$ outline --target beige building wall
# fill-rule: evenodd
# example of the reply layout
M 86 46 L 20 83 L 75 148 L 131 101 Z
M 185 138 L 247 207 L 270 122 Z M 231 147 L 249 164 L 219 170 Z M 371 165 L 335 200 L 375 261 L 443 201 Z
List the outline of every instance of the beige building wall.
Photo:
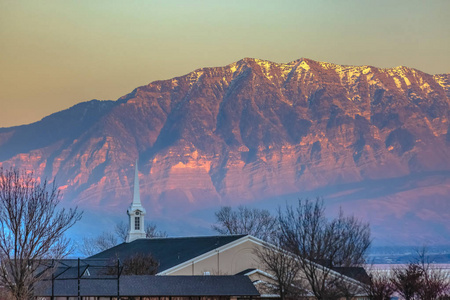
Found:
M 205 275 L 205 272 L 209 272 L 210 275 L 233 275 L 247 269 L 256 268 L 261 268 L 262 264 L 260 263 L 256 252 L 257 248 L 262 246 L 257 241 L 253 241 L 248 238 L 244 238 L 243 242 L 239 240 L 216 250 L 211 253 L 199 257 L 195 260 L 193 260 L 179 266 L 174 270 L 169 270 L 161 274 L 164 275 Z
M 258 257 L 257 250 L 262 248 L 262 241 L 250 236 L 246 236 L 238 240 L 185 263 L 163 272 L 159 275 L 206 275 L 205 272 L 209 272 L 210 275 L 234 275 L 248 269 L 258 269 L 262 271 L 253 273 L 249 276 L 252 281 L 256 283 L 256 287 L 260 293 L 269 296 L 273 293 L 267 284 L 276 284 L 275 280 L 270 274 L 271 272 L 264 269 L 264 265 Z M 304 297 L 301 299 L 313 299 L 313 297 Z M 303 280 L 301 275 L 299 275 L 299 280 Z M 365 299 L 356 297 L 352 299 Z M 306 281 L 303 286 L 307 286 Z

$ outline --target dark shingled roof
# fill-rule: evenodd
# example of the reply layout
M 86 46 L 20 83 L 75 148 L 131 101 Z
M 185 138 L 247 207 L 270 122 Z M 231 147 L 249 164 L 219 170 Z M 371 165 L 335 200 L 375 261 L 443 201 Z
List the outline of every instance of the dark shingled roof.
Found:
M 365 269 L 362 267 L 334 267 L 331 269 L 343 275 L 356 280 L 362 283 L 366 284 L 370 284 L 371 280 Z
M 246 275 L 248 273 L 257 270 L 254 268 L 249 268 L 251 269 L 247 269 L 237 273 L 234 275 Z
M 246 235 L 228 235 L 226 236 L 185 237 L 177 238 L 163 238 L 139 239 L 129 243 L 123 243 L 114 247 L 99 253 L 91 257 L 96 259 L 100 258 L 105 259 L 119 259 L 123 260 L 137 253 L 151 254 L 160 264 L 157 272 L 161 272 L 194 258 L 239 239 Z
M 221 296 L 259 296 L 258 292 L 248 277 L 244 276 L 169 276 L 131 275 L 131 276 L 120 276 L 120 295 L 123 296 Z M 81 279 L 80 290 L 81 296 L 117 296 L 117 280 L 97 280 Z M 54 293 L 55 296 L 77 296 L 78 290 L 78 285 L 77 280 L 55 280 Z M 47 297 L 51 296 L 51 282 L 41 282 L 35 289 L 35 296 Z
M 117 262 L 106 259 L 62 259 L 54 262 L 50 260 L 39 269 L 38 268 L 38 273 L 47 269 L 48 266 L 54 266 L 53 271 L 54 278 L 59 280 L 74 279 L 78 278 L 78 274 L 79 275 L 84 278 L 89 277 L 89 279 L 95 278 L 96 279 L 100 278 L 113 277 L 117 275 L 112 276 L 106 275 L 111 267 L 115 267 Z

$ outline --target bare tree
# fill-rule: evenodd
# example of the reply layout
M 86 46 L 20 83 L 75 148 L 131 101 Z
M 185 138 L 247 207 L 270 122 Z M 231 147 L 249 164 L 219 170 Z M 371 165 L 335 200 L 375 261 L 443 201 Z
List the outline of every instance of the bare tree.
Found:
M 96 237 L 90 238 L 84 237 L 80 245 L 78 246 L 79 250 L 84 256 L 88 257 L 113 247 L 121 243 L 125 242 L 126 238 L 128 234 L 128 226 L 124 222 L 120 222 L 116 224 L 114 232 L 110 232 L 106 231 Z M 168 236 L 165 231 L 161 231 L 157 229 L 157 225 L 151 223 L 147 225 L 145 230 L 146 234 L 146 238 L 166 237 Z
M 83 237 L 82 241 L 81 242 L 77 242 L 77 248 L 82 255 L 84 257 L 88 257 L 93 255 L 99 252 L 99 251 L 95 242 L 95 238 L 93 238 Z
M 421 299 L 426 300 L 432 300 L 439 299 L 444 296 L 449 297 L 450 295 L 450 276 L 449 272 L 439 268 L 430 261 L 430 257 L 428 256 L 426 247 L 423 247 L 421 250 L 417 251 L 418 260 L 417 263 L 422 270 L 423 278 L 423 284 L 421 289 L 419 292 Z
M 10 300 L 14 299 L 11 295 L 11 294 L 7 289 L 2 286 L 0 286 L 0 299 L 5 300 Z
M 420 290 L 423 284 L 423 271 L 418 264 L 411 263 L 404 267 L 393 268 L 393 274 L 392 282 L 396 291 L 406 300 L 420 299 Z
M 111 248 L 118 244 L 118 242 L 117 237 L 113 234 L 109 232 L 105 232 L 99 236 L 96 240 L 96 244 L 97 244 L 99 249 L 104 250 Z
M 450 296 L 450 284 L 449 273 L 439 268 L 431 263 L 425 247 L 418 251 L 417 252 L 417 259 L 411 262 L 404 267 L 393 268 L 394 275 L 392 279 L 395 290 L 407 300 L 421 299 L 422 300 L 431 300 L 442 299 Z
M 115 229 L 116 236 L 117 236 L 120 242 L 125 242 L 128 234 L 128 226 L 125 222 L 121 221 L 120 222 L 116 224 Z
M 161 231 L 157 229 L 157 225 L 152 223 L 148 223 L 150 224 L 147 224 L 146 229 L 145 227 L 146 238 L 163 238 L 168 237 L 168 235 L 165 231 Z
M 211 227 L 220 234 L 249 234 L 266 241 L 270 241 L 273 238 L 277 231 L 277 222 L 276 218 L 272 216 L 268 210 L 253 208 L 251 209 L 244 206 L 240 206 L 235 210 L 228 206 L 220 207 L 219 211 L 215 212 L 216 220 L 216 224 Z
M 295 255 L 277 246 L 270 244 L 265 244 L 255 251 L 265 270 L 274 276 L 275 280 L 275 284 L 271 285 L 273 287 L 270 292 L 280 295 L 281 300 L 288 298 L 297 298 L 306 294 L 305 290 L 303 287 L 304 285 L 299 278 L 299 273 L 300 269 Z
M 365 291 L 367 295 L 370 300 L 390 300 L 394 292 L 394 287 L 391 281 L 390 277 L 386 272 L 378 271 L 372 271 L 370 275 L 370 283 L 365 286 Z
M 48 272 L 42 272 L 46 259 L 60 259 L 66 256 L 71 250 L 69 240 L 64 238 L 64 233 L 80 219 L 82 214 L 75 209 L 55 209 L 60 202 L 61 196 L 55 184 L 49 186 L 47 180 L 40 181 L 34 178 L 32 173 L 21 172 L 15 169 L 0 169 L 0 285 L 7 289 L 15 299 L 28 299 L 32 297 L 34 284 L 48 276 Z
M 153 275 L 157 274 L 159 266 L 159 262 L 150 254 L 137 253 L 133 255 L 124 259 L 122 265 L 118 267 L 121 269 L 120 273 L 123 275 Z M 105 275 L 118 275 L 118 269 L 117 260 L 112 258 L 108 264 L 107 268 L 105 270 Z
M 280 243 L 284 249 L 295 254 L 299 262 L 299 266 L 309 285 L 312 292 L 317 299 L 330 299 L 336 297 L 352 297 L 349 293 L 359 291 L 358 287 L 350 288 L 342 285 L 349 282 L 346 277 L 334 271 L 332 267 L 353 267 L 362 266 L 365 262 L 365 255 L 371 242 L 369 225 L 353 217 L 345 217 L 341 210 L 338 216 L 330 221 L 325 216 L 324 201 L 318 198 L 313 202 L 309 200 L 298 200 L 298 207 L 286 206 L 285 211 L 279 210 L 279 224 L 281 232 Z M 344 290 L 346 295 L 341 294 Z
M 110 232 L 103 232 L 102 234 L 96 237 L 92 238 L 84 237 L 80 246 L 79 249 L 82 254 L 87 257 L 108 249 L 118 245 L 118 241 L 117 236 Z
M 155 260 L 151 254 L 146 254 L 138 253 L 128 258 L 124 259 L 123 264 L 123 275 L 154 275 L 158 272 L 159 262 Z

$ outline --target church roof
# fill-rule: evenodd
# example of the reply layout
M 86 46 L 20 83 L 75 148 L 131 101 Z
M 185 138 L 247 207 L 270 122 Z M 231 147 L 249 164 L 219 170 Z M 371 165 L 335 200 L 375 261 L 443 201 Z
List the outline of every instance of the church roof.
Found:
M 371 280 L 365 269 L 362 267 L 334 267 L 331 269 L 345 276 L 356 280 L 362 283 L 366 284 L 370 284 Z
M 128 276 L 121 276 L 119 281 L 108 279 L 95 280 L 83 279 L 80 280 L 80 296 L 105 296 L 103 297 L 117 296 L 117 289 L 119 284 L 120 295 L 125 296 L 228 296 L 258 296 L 259 294 L 249 278 L 245 276 L 165 276 L 132 275 Z M 59 296 L 77 296 L 78 292 L 78 280 L 74 279 L 70 280 L 55 280 L 54 284 L 54 295 Z M 35 296 L 52 296 L 51 284 L 47 282 L 40 282 L 35 289 Z
M 99 253 L 91 257 L 97 259 L 118 259 L 123 260 L 137 253 L 150 254 L 159 262 L 158 272 L 162 272 L 173 267 L 218 248 L 228 244 L 241 238 L 247 235 L 226 235 L 222 236 L 185 237 L 171 238 L 138 239 L 128 243 L 123 243 Z

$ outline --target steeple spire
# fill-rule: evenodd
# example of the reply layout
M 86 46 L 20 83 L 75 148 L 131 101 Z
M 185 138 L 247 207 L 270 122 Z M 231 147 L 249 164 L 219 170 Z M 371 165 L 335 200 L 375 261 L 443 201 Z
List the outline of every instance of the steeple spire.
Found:
M 127 243 L 131 242 L 136 239 L 145 238 L 144 215 L 145 217 L 146 211 L 142 205 L 140 199 L 139 181 L 138 170 L 138 160 L 136 160 L 134 181 L 133 196 L 132 202 L 130 206 L 127 211 L 127 213 L 129 216 L 129 227 L 128 234 L 126 240 Z
M 133 194 L 133 198 L 132 205 L 141 206 L 140 195 L 139 183 L 138 168 L 138 160 L 136 160 L 135 167 L 134 186 Z

